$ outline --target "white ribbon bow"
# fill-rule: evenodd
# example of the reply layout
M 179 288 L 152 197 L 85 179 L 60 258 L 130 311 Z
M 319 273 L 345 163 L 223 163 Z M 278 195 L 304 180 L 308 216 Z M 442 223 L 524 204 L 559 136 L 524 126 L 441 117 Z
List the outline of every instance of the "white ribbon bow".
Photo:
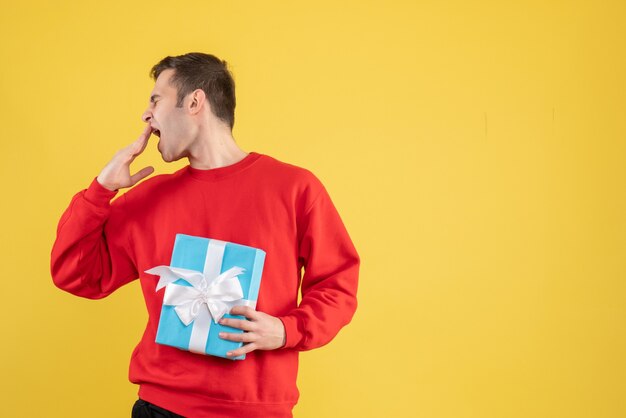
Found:
M 166 287 L 163 301 L 164 305 L 173 305 L 178 316 L 185 325 L 191 324 L 200 314 L 203 309 L 207 309 L 216 324 L 236 304 L 232 303 L 243 299 L 243 292 L 237 276 L 246 270 L 240 267 L 233 267 L 217 276 L 213 279 L 198 271 L 166 266 L 158 266 L 145 271 L 150 274 L 159 275 L 160 279 L 157 285 L 156 290 Z M 172 283 L 180 278 L 189 282 L 192 286 L 177 285 Z

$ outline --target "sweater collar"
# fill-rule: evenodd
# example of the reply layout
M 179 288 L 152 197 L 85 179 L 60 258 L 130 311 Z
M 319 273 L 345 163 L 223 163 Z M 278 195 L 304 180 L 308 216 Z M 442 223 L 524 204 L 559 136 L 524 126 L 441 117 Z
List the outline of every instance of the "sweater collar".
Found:
M 240 172 L 248 168 L 263 155 L 253 151 L 241 160 L 233 164 L 227 166 L 210 169 L 200 169 L 194 168 L 189 165 L 187 167 L 187 173 L 194 178 L 199 180 L 208 181 L 220 179 Z

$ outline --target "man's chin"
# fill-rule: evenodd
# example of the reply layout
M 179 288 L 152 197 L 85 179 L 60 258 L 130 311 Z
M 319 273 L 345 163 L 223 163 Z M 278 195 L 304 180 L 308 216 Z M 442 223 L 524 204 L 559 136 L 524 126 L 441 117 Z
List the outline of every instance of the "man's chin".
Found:
M 164 162 L 172 162 L 173 160 L 172 156 L 168 153 L 163 151 L 161 148 L 160 141 L 159 142 L 157 145 L 157 149 L 161 156 Z
M 169 155 L 161 152 L 161 155 L 164 162 L 172 162 L 176 160 Z
M 170 154 L 166 152 L 159 150 L 159 151 L 164 162 L 172 162 L 180 160 L 183 157 Z

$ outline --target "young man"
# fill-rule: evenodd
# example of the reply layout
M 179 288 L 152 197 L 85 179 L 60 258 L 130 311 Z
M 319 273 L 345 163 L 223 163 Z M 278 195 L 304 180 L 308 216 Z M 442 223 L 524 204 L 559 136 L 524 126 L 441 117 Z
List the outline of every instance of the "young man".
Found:
M 120 287 L 139 277 L 149 316 L 144 335 L 132 354 L 128 379 L 139 386 L 139 399 L 133 408 L 133 417 L 154 416 L 223 417 L 290 417 L 299 395 L 296 383 L 298 352 L 319 347 L 329 342 L 352 317 L 357 306 L 356 295 L 360 259 L 324 186 L 310 171 L 255 152 L 246 153 L 237 146 L 232 135 L 235 104 L 234 82 L 224 62 L 210 54 L 192 53 L 163 59 L 151 69 L 155 83 L 148 108 L 141 118 L 147 125 L 137 140 L 118 152 L 86 189 L 76 194 L 59 222 L 51 259 L 51 274 L 57 287 L 84 298 L 104 298 Z M 265 250 L 266 256 L 256 308 L 236 306 L 229 313 L 245 316 L 246 320 L 224 319 L 219 323 L 245 332 L 219 333 L 222 339 L 245 343 L 229 354 L 230 358 L 246 354 L 245 360 L 232 360 L 190 352 L 155 342 L 164 294 L 155 288 L 160 277 L 144 272 L 153 267 L 170 263 L 175 236 L 179 233 L 236 243 Z M 159 137 L 158 150 L 166 162 L 187 158 L 190 164 L 172 174 L 155 175 L 111 202 L 119 189 L 131 187 L 154 172 L 151 166 L 131 175 L 130 164 L 145 148 L 152 133 Z

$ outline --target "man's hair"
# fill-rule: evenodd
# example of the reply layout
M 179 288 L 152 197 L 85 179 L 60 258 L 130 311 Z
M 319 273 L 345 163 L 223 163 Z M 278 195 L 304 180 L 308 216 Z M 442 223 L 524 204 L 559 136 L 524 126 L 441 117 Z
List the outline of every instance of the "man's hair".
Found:
M 202 89 L 205 93 L 213 113 L 217 117 L 228 124 L 232 130 L 234 123 L 234 112 L 236 104 L 235 91 L 235 84 L 232 76 L 227 67 L 227 62 L 209 54 L 195 52 L 177 56 L 167 56 L 151 68 L 150 75 L 155 81 L 164 70 L 175 69 L 169 84 L 177 89 L 177 100 L 176 107 L 182 107 L 185 96 L 197 89 Z

